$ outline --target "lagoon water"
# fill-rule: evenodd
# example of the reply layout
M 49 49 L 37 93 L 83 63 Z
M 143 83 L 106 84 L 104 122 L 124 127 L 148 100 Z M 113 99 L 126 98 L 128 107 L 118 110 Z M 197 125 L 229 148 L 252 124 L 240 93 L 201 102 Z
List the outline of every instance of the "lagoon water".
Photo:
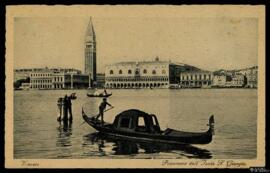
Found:
M 126 109 L 135 108 L 157 115 L 161 129 L 170 128 L 187 131 L 206 131 L 209 117 L 213 114 L 215 117 L 215 135 L 212 142 L 206 145 L 198 145 L 186 147 L 159 146 L 155 147 L 144 144 L 131 143 L 127 141 L 112 141 L 100 138 L 95 134 L 95 130 L 85 123 L 81 125 L 83 122 L 81 115 L 82 106 L 89 115 L 94 115 L 98 113 L 98 106 L 101 101 L 101 98 L 89 98 L 86 95 L 89 90 L 46 90 L 14 91 L 14 159 L 74 159 L 82 158 L 86 159 L 97 158 L 154 158 L 158 159 L 171 158 L 201 158 L 224 159 L 247 159 L 256 158 L 257 128 L 257 90 L 251 89 L 184 89 L 180 90 L 158 89 L 134 89 L 116 90 L 108 90 L 114 94 L 108 100 L 115 108 L 105 113 L 104 118 L 106 122 L 112 122 L 116 114 Z M 58 109 L 56 104 L 58 97 L 62 97 L 66 94 L 70 94 L 75 91 L 78 98 L 72 101 L 73 115 L 73 121 L 72 125 L 65 127 L 56 121 Z

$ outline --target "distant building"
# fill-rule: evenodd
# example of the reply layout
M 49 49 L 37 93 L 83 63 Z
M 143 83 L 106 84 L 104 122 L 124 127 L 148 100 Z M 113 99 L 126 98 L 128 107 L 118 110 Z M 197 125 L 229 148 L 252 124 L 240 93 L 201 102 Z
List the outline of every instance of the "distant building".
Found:
M 52 87 L 52 76 L 53 72 L 49 69 L 47 68 L 43 68 L 45 69 L 36 70 L 38 71 L 33 71 L 30 75 L 30 88 L 33 89 L 51 89 Z
M 213 76 L 212 72 L 206 71 L 192 71 L 190 72 L 184 72 L 180 74 L 180 87 L 183 88 L 207 88 L 211 87 L 213 78 Z
M 97 73 L 97 77 L 96 86 L 98 88 L 103 88 L 105 85 L 105 74 L 103 73 Z
M 235 87 L 244 87 L 246 84 L 246 80 L 245 76 L 239 73 L 229 73 L 229 75 L 224 73 L 225 74 L 221 73 L 223 74 L 215 74 L 213 78 L 213 87 L 221 87 L 221 88 L 225 87 L 230 88 L 230 87 L 234 88 Z
M 23 79 L 30 78 L 30 74 L 33 73 L 37 73 L 41 72 L 42 73 L 45 69 L 49 69 L 49 68 L 45 67 L 47 68 L 31 68 L 15 69 L 14 72 L 14 81 L 16 81 L 20 79 Z M 51 68 L 50 67 L 50 71 L 58 72 L 61 73 L 59 72 L 70 73 L 76 73 L 81 74 L 81 71 L 76 69 L 70 68 Z
M 80 74 L 71 74 L 63 73 L 59 73 L 57 74 L 53 74 L 52 77 L 52 88 L 55 89 L 76 89 L 87 88 L 89 84 L 89 77 L 88 75 Z
M 226 87 L 226 83 L 228 78 L 226 75 L 222 74 L 218 75 L 214 75 L 213 78 L 213 85 L 211 86 L 216 87 Z
M 246 75 L 247 79 L 247 87 L 253 88 L 257 88 L 258 86 L 258 81 L 257 83 L 258 79 L 258 72 L 259 71 L 255 70 L 250 73 Z
M 80 70 L 72 69 L 64 69 L 50 68 L 52 69 L 46 68 L 45 68 L 37 70 L 33 70 L 31 74 L 30 75 L 30 88 L 33 89 L 62 89 L 83 88 L 87 88 L 89 84 L 89 76 L 87 75 L 83 75 Z
M 105 86 L 108 88 L 168 88 L 171 86 L 179 84 L 179 76 L 181 72 L 196 70 L 200 70 L 198 68 L 191 66 L 185 64 L 173 63 L 169 61 L 159 61 L 158 57 L 153 61 L 128 62 L 121 62 L 109 65 L 106 66 L 105 71 Z
M 232 79 L 230 87 L 244 87 L 246 84 L 245 76 L 241 74 L 235 74 L 232 78 Z
M 86 31 L 85 44 L 85 71 L 84 73 L 91 76 L 91 81 L 92 83 L 96 82 L 97 78 L 96 71 L 97 71 L 96 66 L 96 37 L 92 22 L 91 17 Z
M 247 68 L 239 70 L 238 69 L 238 73 L 240 73 L 244 75 L 245 76 L 247 80 L 246 87 L 253 88 L 257 88 L 258 78 L 258 66 L 254 66 L 254 67 Z

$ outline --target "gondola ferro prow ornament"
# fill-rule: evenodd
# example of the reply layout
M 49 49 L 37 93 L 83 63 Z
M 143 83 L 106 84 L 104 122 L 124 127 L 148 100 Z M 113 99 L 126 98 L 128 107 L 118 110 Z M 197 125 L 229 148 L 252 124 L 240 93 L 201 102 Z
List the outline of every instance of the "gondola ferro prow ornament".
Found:
M 210 119 L 209 117 L 209 124 L 206 124 L 209 126 L 213 136 L 214 134 L 215 136 L 214 125 L 215 121 L 214 120 L 214 115 L 211 115 Z

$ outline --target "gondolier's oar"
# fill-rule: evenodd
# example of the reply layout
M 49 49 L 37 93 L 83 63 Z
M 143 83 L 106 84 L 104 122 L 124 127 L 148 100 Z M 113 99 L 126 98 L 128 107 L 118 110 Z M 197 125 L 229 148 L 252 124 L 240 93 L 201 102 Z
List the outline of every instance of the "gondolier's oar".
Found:
M 108 109 L 104 110 L 104 112 L 105 112 L 114 108 L 115 107 L 111 107 Z M 85 123 L 87 121 L 85 121 L 81 123 L 78 127 L 79 127 Z M 95 117 L 99 115 L 99 114 L 96 115 L 92 117 Z M 83 112 L 83 109 L 82 110 Z
M 110 108 L 103 111 L 103 113 L 110 110 L 114 108 L 113 106 L 111 107 Z M 100 114 L 98 114 L 92 117 L 96 117 Z

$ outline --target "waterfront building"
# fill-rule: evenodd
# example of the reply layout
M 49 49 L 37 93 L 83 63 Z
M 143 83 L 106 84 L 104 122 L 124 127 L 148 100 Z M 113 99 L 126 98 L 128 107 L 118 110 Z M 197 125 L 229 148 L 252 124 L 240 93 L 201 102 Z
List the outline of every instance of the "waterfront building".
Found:
M 180 87 L 183 88 L 207 88 L 211 87 L 213 78 L 213 76 L 212 72 L 206 71 L 192 71 L 190 72 L 184 72 L 180 74 Z
M 65 73 L 54 73 L 51 78 L 52 80 L 52 84 L 51 82 L 52 88 L 53 89 L 64 89 L 66 87 L 65 84 L 65 80 L 66 82 L 65 77 Z
M 92 22 L 91 17 L 86 31 L 85 44 L 85 69 L 84 73 L 90 76 L 91 77 L 91 81 L 92 83 L 96 82 L 96 62 L 96 37 Z
M 76 89 L 87 88 L 88 86 L 89 80 L 89 76 L 87 75 L 82 74 L 64 73 L 56 73 L 52 75 L 52 88 L 55 89 Z
M 105 86 L 108 88 L 168 88 L 175 85 L 179 85 L 179 77 L 180 73 L 186 71 L 199 70 L 198 68 L 184 64 L 177 63 L 173 63 L 169 61 L 159 61 L 158 56 L 154 61 L 150 61 L 128 62 L 120 62 L 108 65 L 105 68 Z
M 217 74 L 219 75 L 214 75 L 213 78 L 213 82 L 212 86 L 215 87 L 226 87 L 226 82 L 230 80 L 228 79 L 229 77 L 224 74 Z
M 48 69 L 47 67 L 45 68 L 31 68 L 15 69 L 14 72 L 14 81 L 16 81 L 22 79 L 30 78 L 30 74 L 33 73 L 39 73 L 39 72 L 41 73 L 45 70 L 43 69 Z M 51 71 L 56 72 L 72 73 L 76 73 L 81 74 L 81 71 L 76 69 L 70 68 L 50 68 Z
M 228 83 L 227 86 L 232 87 L 244 87 L 246 84 L 246 79 L 244 75 L 240 74 L 237 74 L 237 73 L 233 75 L 232 78 L 230 85 Z
M 253 88 L 257 88 L 258 74 L 258 66 L 255 66 L 253 67 L 240 70 L 239 69 L 239 73 L 243 74 L 247 78 L 247 82 L 246 87 Z
M 230 75 L 223 73 L 219 74 L 215 74 L 213 78 L 213 87 L 219 87 L 223 88 L 227 87 L 228 88 L 233 87 L 231 88 L 238 87 L 244 87 L 246 84 L 246 77 L 243 75 L 239 73 L 230 73 Z
M 30 88 L 33 89 L 51 89 L 52 87 L 52 71 L 50 69 L 46 68 L 42 69 L 36 71 L 33 71 L 30 75 Z
M 97 79 L 96 83 L 96 87 L 99 88 L 103 88 L 105 85 L 105 74 L 103 73 L 97 73 L 97 76 L 96 81 Z
M 259 71 L 255 70 L 253 71 L 247 75 L 246 74 L 247 80 L 247 87 L 253 88 L 257 88 L 258 86 L 257 85 L 258 81 L 257 83 L 258 79 L 258 72 Z
M 89 77 L 90 76 L 81 74 L 81 71 L 76 69 L 72 69 L 66 68 L 67 69 L 59 68 L 50 68 L 52 69 L 46 68 L 42 68 L 44 69 L 38 69 L 33 70 L 30 74 L 30 86 L 28 86 L 32 89 L 56 89 L 83 88 L 87 88 L 88 86 L 89 81 Z

